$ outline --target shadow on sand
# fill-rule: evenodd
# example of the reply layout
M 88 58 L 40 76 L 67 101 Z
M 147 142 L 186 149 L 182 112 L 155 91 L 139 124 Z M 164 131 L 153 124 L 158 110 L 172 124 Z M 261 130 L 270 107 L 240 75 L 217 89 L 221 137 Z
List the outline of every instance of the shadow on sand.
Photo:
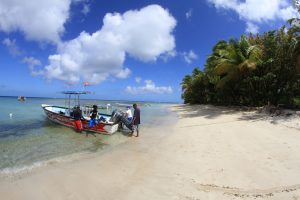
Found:
M 175 111 L 179 111 L 179 118 L 187 118 L 202 117 L 208 119 L 214 119 L 224 115 L 228 115 L 237 114 L 236 121 L 264 121 L 266 120 L 273 124 L 280 124 L 284 120 L 293 119 L 294 117 L 298 117 L 295 110 L 282 110 L 281 114 L 279 115 L 275 113 L 271 114 L 264 111 L 262 107 L 245 107 L 235 106 L 227 107 L 223 106 L 203 105 L 177 105 L 173 107 Z
M 222 115 L 234 114 L 240 112 L 239 110 L 232 108 L 224 107 L 220 106 L 204 105 L 177 105 L 173 107 L 175 110 L 180 112 L 180 118 L 184 118 L 203 117 L 209 119 L 213 119 L 218 117 Z

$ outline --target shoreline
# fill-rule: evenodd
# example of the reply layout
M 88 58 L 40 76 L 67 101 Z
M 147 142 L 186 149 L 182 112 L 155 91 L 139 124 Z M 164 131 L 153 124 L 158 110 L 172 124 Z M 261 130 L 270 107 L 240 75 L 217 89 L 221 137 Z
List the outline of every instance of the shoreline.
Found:
M 91 159 L 95 157 L 100 156 L 110 151 L 115 148 L 120 148 L 118 147 L 122 145 L 127 143 L 132 139 L 126 136 L 127 132 L 125 129 L 125 132 L 117 133 L 125 136 L 121 140 L 115 141 L 117 139 L 113 139 L 114 142 L 111 142 L 110 140 L 114 137 L 120 138 L 122 136 L 117 136 L 113 135 L 106 139 L 105 145 L 101 146 L 100 151 L 99 149 L 95 151 L 91 150 L 86 150 L 82 151 L 51 158 L 43 160 L 32 162 L 34 163 L 15 167 L 8 167 L 0 169 L 0 180 L 14 180 L 14 179 L 27 176 L 48 166 L 57 165 L 61 163 L 67 163 L 79 161 L 83 159 Z M 154 119 L 153 123 L 157 125 L 157 123 L 161 122 L 165 124 L 164 126 L 168 126 L 170 122 L 169 120 L 160 120 Z M 142 131 L 152 132 L 151 128 L 149 128 L 149 124 L 143 124 Z M 173 113 L 171 109 L 173 105 L 169 105 L 163 108 L 166 112 Z M 98 142 L 99 138 L 101 140 L 102 134 L 96 136 Z M 86 133 L 81 133 L 84 140 Z M 109 140 L 112 144 L 106 144 Z M 75 132 L 74 130 L 74 134 L 78 134 Z M 92 137 L 91 135 L 88 137 Z M 108 135 L 103 135 L 106 136 Z
M 163 126 L 143 129 L 139 138 L 133 137 L 127 141 L 105 152 L 97 152 L 90 157 L 84 157 L 74 161 L 57 163 L 43 167 L 28 174 L 12 180 L 0 180 L 0 193 L 4 199 L 143 199 L 254 199 L 258 198 L 279 199 L 300 199 L 300 154 L 300 135 L 298 129 L 288 128 L 280 123 L 276 124 L 254 112 L 243 112 L 209 106 L 198 106 L 176 105 L 171 107 L 174 113 Z M 292 124 L 298 126 L 299 117 L 291 120 Z M 178 121 L 173 121 L 178 117 Z

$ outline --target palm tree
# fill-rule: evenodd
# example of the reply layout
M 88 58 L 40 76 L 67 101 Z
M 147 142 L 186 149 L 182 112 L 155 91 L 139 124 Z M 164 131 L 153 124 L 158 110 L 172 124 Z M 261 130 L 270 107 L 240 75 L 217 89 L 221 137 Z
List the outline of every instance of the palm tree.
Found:
M 192 77 L 190 75 L 186 75 L 183 79 L 181 83 L 182 91 L 182 99 L 184 99 L 184 103 L 190 103 L 192 91 L 191 92 L 192 84 Z
M 255 69 L 257 65 L 261 60 L 260 59 L 262 55 L 262 50 L 260 46 L 255 44 L 255 45 L 250 44 L 249 39 L 245 36 L 241 36 L 239 41 L 234 40 L 230 40 L 227 44 L 222 46 L 218 49 L 216 49 L 216 53 L 214 56 L 216 64 L 215 67 L 215 73 L 220 76 L 220 80 L 217 84 L 217 88 L 221 89 L 225 87 L 230 81 L 236 81 L 244 74 Z
M 185 103 L 193 103 L 191 104 L 199 103 L 203 103 L 207 102 L 207 95 L 208 91 L 206 90 L 207 86 L 209 83 L 208 79 L 205 73 L 200 70 L 199 68 L 195 68 L 192 73 L 192 75 L 186 75 L 183 79 L 181 84 L 182 90 L 182 99 L 183 97 Z

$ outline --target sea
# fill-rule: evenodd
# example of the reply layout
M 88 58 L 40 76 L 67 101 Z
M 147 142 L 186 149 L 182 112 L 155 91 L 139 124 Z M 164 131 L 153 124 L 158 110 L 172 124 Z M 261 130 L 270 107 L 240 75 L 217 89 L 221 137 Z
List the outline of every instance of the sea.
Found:
M 65 99 L 43 98 L 26 98 L 26 101 L 18 101 L 17 97 L 0 97 L 0 177 L 11 176 L 18 173 L 25 173 L 35 168 L 43 166 L 49 163 L 64 161 L 81 154 L 92 153 L 102 151 L 109 148 L 113 148 L 120 144 L 125 142 L 130 139 L 126 133 L 122 132 L 117 132 L 113 135 L 93 134 L 84 132 L 80 134 L 71 128 L 60 125 L 48 120 L 44 112 L 41 107 L 41 104 L 57 105 L 64 106 L 66 105 Z M 141 110 L 141 130 L 146 129 L 159 124 L 168 116 L 173 115 L 169 108 L 171 104 L 147 102 L 138 103 Z M 85 99 L 81 101 L 81 105 L 105 105 L 109 104 L 113 107 L 111 110 L 103 109 L 97 109 L 101 113 L 109 113 L 114 109 L 126 109 L 118 106 L 121 104 L 132 104 L 132 102 L 120 101 L 114 101 L 92 100 Z

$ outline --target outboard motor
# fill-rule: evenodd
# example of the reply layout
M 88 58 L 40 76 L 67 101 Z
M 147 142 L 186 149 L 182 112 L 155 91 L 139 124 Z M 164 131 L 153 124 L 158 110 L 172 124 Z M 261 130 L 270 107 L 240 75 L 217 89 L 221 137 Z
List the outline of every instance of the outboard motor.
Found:
M 112 113 L 111 121 L 115 122 L 113 123 L 116 124 L 121 123 L 125 125 L 126 127 L 132 131 L 133 131 L 133 126 L 131 122 L 131 121 L 128 120 L 121 111 L 117 110 L 114 110 Z
M 116 109 L 114 110 L 113 111 L 111 115 L 112 115 L 112 116 L 110 120 L 111 121 L 115 123 L 113 124 L 115 124 L 119 123 L 121 119 L 120 119 L 122 115 L 121 112 Z

